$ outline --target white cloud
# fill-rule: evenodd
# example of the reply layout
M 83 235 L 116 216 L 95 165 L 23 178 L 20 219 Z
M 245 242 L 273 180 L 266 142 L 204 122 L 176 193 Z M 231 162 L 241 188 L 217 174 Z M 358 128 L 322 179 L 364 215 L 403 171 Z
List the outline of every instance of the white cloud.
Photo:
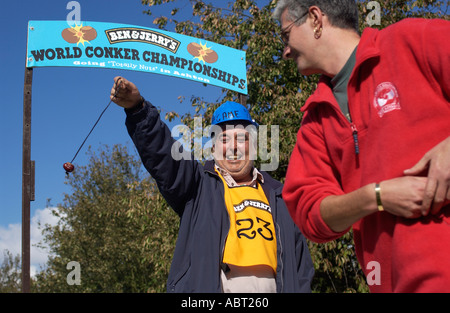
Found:
M 0 250 L 2 253 L 6 249 L 10 251 L 14 255 L 21 253 L 21 224 L 9 224 L 7 228 L 0 226 Z M 1 257 L 3 262 L 3 253 L 0 257 Z
M 55 208 L 46 208 L 41 210 L 37 209 L 31 218 L 30 231 L 30 264 L 31 262 L 30 274 L 33 276 L 44 266 L 47 261 L 49 252 L 48 249 L 43 249 L 36 247 L 36 244 L 43 242 L 42 228 L 47 224 L 54 225 L 58 222 L 58 217 L 53 216 L 51 211 Z M 22 242 L 21 244 L 22 230 L 21 223 L 16 224 L 10 224 L 6 227 L 0 226 L 0 263 L 3 263 L 3 254 L 4 250 L 8 250 L 15 257 L 18 253 L 21 257 L 21 250 Z

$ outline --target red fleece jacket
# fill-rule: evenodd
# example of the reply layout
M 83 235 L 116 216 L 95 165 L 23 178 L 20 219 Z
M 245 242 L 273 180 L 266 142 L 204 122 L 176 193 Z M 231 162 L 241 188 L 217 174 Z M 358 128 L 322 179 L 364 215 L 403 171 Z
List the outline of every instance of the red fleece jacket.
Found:
M 406 19 L 380 31 L 368 28 L 363 33 L 356 53 L 356 64 L 349 82 L 348 91 L 349 108 L 353 124 L 349 123 L 342 113 L 331 91 L 329 79 L 322 77 L 315 92 L 308 100 L 302 109 L 305 113 L 288 169 L 283 196 L 293 218 L 307 238 L 317 242 L 326 242 L 340 237 L 346 232 L 336 233 L 325 224 L 320 213 L 320 203 L 327 196 L 348 193 L 368 184 L 402 176 L 404 170 L 410 168 L 422 158 L 425 153 L 450 135 L 450 22 L 441 20 Z M 372 278 L 376 275 L 374 284 L 370 287 L 372 292 L 435 292 L 450 291 L 450 206 L 445 206 L 439 214 L 412 220 L 394 216 L 386 212 L 377 212 L 362 219 L 353 225 L 355 246 L 358 259 L 365 274 Z M 355 149 L 355 138 L 358 146 L 358 155 Z

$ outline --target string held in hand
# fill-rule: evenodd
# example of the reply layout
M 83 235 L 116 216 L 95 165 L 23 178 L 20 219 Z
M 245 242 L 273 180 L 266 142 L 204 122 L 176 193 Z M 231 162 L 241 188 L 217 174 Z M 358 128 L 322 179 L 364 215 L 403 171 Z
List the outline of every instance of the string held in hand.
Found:
M 113 97 L 102 112 L 84 140 L 78 149 L 71 161 L 63 164 L 63 167 L 66 172 L 66 175 L 69 175 L 70 172 L 74 171 L 75 168 L 73 164 L 72 164 L 83 146 L 90 135 L 100 120 L 103 115 L 111 104 L 113 98 L 115 98 L 120 88 L 119 81 L 120 83 L 121 78 L 118 78 L 115 84 L 115 92 Z

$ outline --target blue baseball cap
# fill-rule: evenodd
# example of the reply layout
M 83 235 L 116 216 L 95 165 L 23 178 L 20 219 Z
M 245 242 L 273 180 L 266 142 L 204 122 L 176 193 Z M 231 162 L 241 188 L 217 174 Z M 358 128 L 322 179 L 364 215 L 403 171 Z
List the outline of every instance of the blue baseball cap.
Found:
M 250 114 L 246 107 L 239 103 L 231 101 L 227 101 L 217 108 L 214 112 L 212 118 L 211 124 L 214 125 L 235 121 L 244 121 L 252 124 L 257 127 L 259 126 L 255 121 L 255 120 L 251 118 Z

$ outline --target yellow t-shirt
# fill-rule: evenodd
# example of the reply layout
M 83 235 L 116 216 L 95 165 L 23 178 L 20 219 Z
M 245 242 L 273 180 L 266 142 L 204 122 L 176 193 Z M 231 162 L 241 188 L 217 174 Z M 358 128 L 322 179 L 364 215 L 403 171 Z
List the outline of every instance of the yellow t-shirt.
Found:
M 266 265 L 271 267 L 275 274 L 277 265 L 277 254 L 276 235 L 270 206 L 261 185 L 258 182 L 257 187 L 245 186 L 228 187 L 226 182 L 220 173 L 218 173 L 224 184 L 224 194 L 225 202 L 230 218 L 230 228 L 226 242 L 224 251 L 223 262 L 229 264 L 240 266 Z

